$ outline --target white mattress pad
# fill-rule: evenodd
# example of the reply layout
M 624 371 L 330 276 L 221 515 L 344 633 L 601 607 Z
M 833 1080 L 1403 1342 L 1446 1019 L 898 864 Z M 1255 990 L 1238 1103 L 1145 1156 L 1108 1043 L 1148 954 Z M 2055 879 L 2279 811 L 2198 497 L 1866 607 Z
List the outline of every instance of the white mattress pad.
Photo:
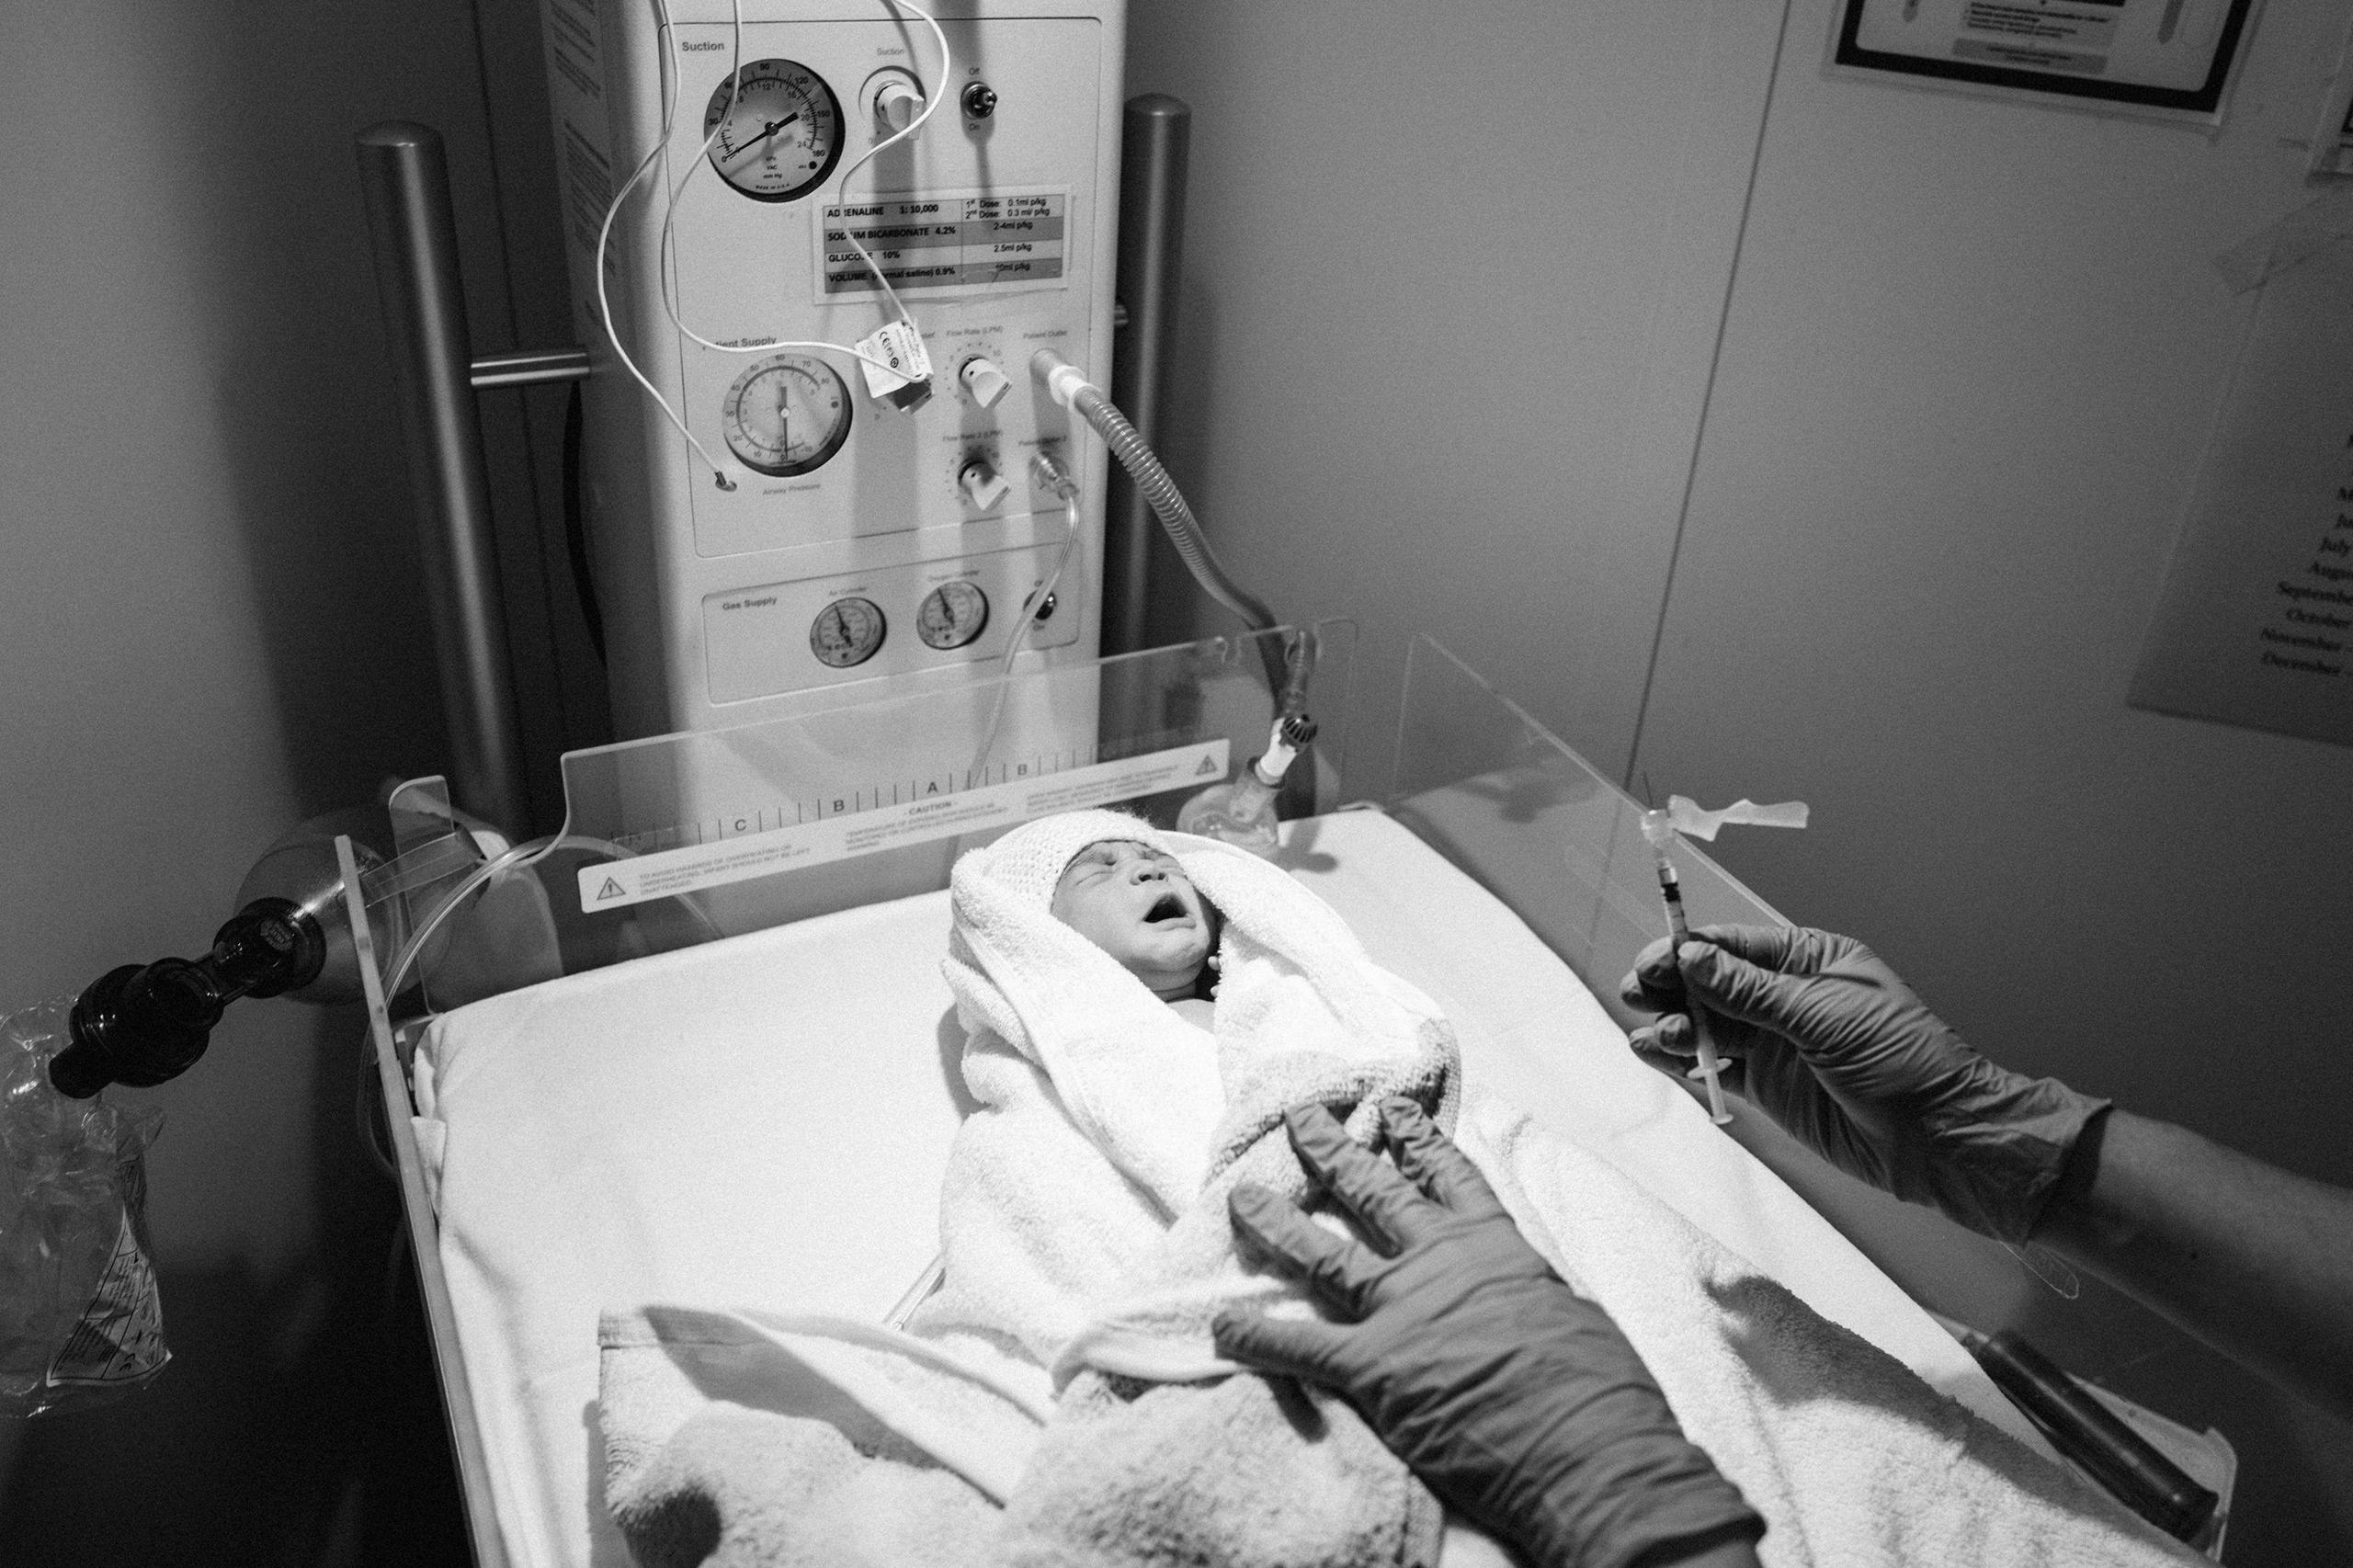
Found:
M 505 1543 L 517 1565 L 630 1563 L 597 1492 L 603 1455 L 596 1414 L 599 1310 L 650 1301 L 830 1312 L 880 1320 L 935 1254 L 938 1191 L 961 1109 L 961 1033 L 940 967 L 950 920 L 945 892 L 858 909 L 560 980 L 469 1006 L 438 1019 L 418 1049 L 419 1141 L 431 1164 L 444 1265 Z M 1591 1148 L 1808 1301 L 2036 1447 L 2042 1446 L 1954 1341 L 1812 1210 L 1626 1049 L 1623 1035 L 1579 981 L 1512 913 L 1401 825 L 1375 812 L 1347 812 L 1290 826 L 1286 864 L 1345 916 L 1375 960 L 1428 992 L 1457 1026 L 1468 1092 L 1499 1095 Z

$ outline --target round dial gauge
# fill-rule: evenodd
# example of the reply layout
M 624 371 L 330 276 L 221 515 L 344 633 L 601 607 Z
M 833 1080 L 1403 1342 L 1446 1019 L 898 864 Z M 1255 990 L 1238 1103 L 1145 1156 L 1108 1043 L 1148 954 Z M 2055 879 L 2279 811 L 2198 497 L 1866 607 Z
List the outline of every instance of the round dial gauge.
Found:
M 851 427 L 853 402 L 839 373 L 822 359 L 790 353 L 758 360 L 738 377 L 724 399 L 722 421 L 726 443 L 738 459 L 760 473 L 780 477 L 802 474 L 822 466 L 840 450 Z
M 848 668 L 866 662 L 881 647 L 886 634 L 886 621 L 881 608 L 864 597 L 844 597 L 826 606 L 811 626 L 810 642 L 813 653 L 823 664 L 835 668 Z
M 929 594 L 919 608 L 917 629 L 920 639 L 930 648 L 945 651 L 964 647 L 978 638 L 985 628 L 989 618 L 989 603 L 982 589 L 968 581 L 957 580 L 941 585 Z
M 722 81 L 709 103 L 703 125 L 705 138 L 716 136 L 708 153 L 714 169 L 735 189 L 758 200 L 790 202 L 821 186 L 837 163 L 842 148 L 840 106 L 832 89 L 815 72 L 795 61 L 769 57 L 743 65 L 733 84 Z

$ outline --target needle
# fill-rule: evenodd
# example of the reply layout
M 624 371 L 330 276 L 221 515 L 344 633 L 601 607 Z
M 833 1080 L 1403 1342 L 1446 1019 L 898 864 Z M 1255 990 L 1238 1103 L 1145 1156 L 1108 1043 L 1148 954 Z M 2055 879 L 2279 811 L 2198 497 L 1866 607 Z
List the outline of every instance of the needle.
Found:
M 1652 846 L 1674 946 L 1677 949 L 1691 939 L 1677 872 L 1667 857 L 1665 844 L 1675 831 L 1665 812 L 1654 810 L 1646 813 L 1643 824 L 1645 838 Z M 1686 1075 L 1705 1080 L 1711 1119 L 1717 1126 L 1727 1125 L 1733 1119 L 1726 1109 L 1719 1079 L 1722 1067 L 1705 1010 L 1693 998 L 1687 1008 L 1698 1050 L 1698 1065 Z
M 740 147 L 729 153 L 723 162 L 733 164 L 745 153 L 756 148 L 779 131 L 801 119 L 797 111 L 778 121 L 769 123 L 756 136 Z

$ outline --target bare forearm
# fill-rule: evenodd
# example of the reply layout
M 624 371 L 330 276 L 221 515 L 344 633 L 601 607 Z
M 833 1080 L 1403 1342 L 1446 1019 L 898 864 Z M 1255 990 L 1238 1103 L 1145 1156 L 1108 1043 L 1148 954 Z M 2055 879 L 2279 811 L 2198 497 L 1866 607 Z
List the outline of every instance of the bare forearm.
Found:
M 2097 1145 L 2055 1194 L 2033 1237 L 2279 1386 L 2353 1419 L 2353 1194 L 2266 1165 L 2182 1129 L 2120 1111 L 2109 1112 Z

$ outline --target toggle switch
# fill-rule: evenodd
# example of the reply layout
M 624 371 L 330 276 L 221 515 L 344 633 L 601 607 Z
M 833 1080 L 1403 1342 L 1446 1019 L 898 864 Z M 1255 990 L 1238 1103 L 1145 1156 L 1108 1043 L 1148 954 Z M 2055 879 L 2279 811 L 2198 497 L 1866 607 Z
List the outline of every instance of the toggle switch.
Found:
M 998 366 L 986 358 L 975 357 L 965 361 L 959 369 L 959 379 L 967 392 L 983 409 L 992 408 L 1002 398 L 1010 381 Z
M 986 460 L 973 459 L 959 472 L 958 484 L 973 506 L 983 512 L 995 508 L 1009 491 L 1009 483 Z

